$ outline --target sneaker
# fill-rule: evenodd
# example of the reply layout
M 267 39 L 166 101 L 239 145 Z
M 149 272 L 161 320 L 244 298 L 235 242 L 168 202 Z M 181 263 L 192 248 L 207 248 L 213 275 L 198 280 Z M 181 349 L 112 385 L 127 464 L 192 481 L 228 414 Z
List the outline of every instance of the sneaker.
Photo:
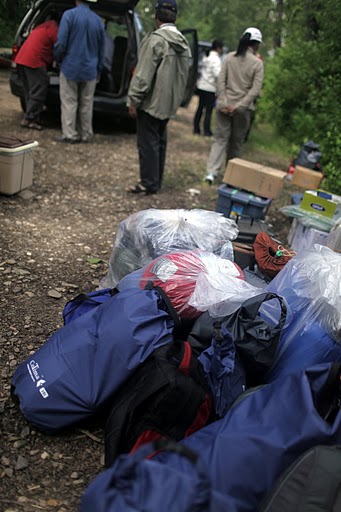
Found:
M 66 138 L 62 136 L 59 136 L 54 139 L 58 142 L 73 144 L 77 144 L 81 142 L 81 140 L 80 139 L 76 139 Z
M 210 185 L 212 185 L 214 183 L 215 177 L 211 174 L 207 174 L 205 178 L 204 177 L 204 181 Z

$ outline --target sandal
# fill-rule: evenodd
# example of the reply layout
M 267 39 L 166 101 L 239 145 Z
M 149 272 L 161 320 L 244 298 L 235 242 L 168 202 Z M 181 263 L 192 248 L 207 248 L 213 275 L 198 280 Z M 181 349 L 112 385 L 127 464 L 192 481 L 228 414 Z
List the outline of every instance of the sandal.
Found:
M 32 129 L 34 129 L 40 131 L 44 128 L 39 124 L 34 122 L 30 122 L 27 126 L 27 128 Z
M 147 195 L 152 194 L 156 194 L 156 192 L 150 191 L 143 186 L 142 184 L 138 183 L 136 185 L 132 186 L 129 187 L 128 192 L 135 194 L 138 194 L 143 193 Z

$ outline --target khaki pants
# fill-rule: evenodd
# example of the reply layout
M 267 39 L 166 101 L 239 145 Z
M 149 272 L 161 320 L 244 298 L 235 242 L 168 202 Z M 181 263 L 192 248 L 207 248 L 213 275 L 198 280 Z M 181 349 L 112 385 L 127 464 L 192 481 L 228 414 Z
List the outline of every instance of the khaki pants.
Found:
M 60 73 L 60 81 L 59 85 L 60 91 L 62 133 L 63 137 L 69 139 L 76 139 L 87 140 L 93 136 L 92 120 L 93 116 L 93 102 L 96 85 L 96 80 L 80 82 L 67 79 L 63 73 Z
M 242 156 L 242 147 L 250 124 L 251 114 L 251 110 L 247 109 L 242 110 L 237 112 L 232 116 L 225 114 L 218 110 L 216 112 L 216 128 L 207 164 L 207 174 L 211 174 L 216 177 L 221 170 L 221 169 L 226 167 L 227 160 Z

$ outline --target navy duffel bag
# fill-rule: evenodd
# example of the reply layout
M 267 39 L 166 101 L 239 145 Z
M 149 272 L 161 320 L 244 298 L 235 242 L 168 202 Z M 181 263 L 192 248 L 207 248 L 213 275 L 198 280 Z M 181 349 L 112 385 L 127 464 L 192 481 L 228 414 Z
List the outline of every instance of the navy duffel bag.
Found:
M 309 368 L 305 371 L 290 375 L 258 389 L 252 389 L 240 396 L 224 418 L 200 430 L 180 443 L 199 454 L 206 466 L 213 490 L 228 497 L 228 511 L 249 512 L 256 510 L 265 494 L 271 490 L 278 477 L 302 454 L 316 445 L 335 445 L 341 443 L 340 376 L 340 365 L 323 364 Z M 194 470 L 189 462 L 170 453 L 161 453 L 153 459 L 184 475 L 188 475 Z M 167 495 L 167 481 L 158 491 Z
M 115 295 L 102 304 L 75 319 L 57 331 L 39 350 L 24 361 L 15 371 L 12 382 L 12 396 L 17 401 L 23 414 L 27 420 L 40 430 L 53 433 L 92 417 L 96 414 L 105 412 L 112 396 L 137 368 L 155 349 L 171 342 L 173 338 L 174 321 L 169 312 L 165 302 L 156 290 L 129 289 Z
M 83 496 L 80 507 L 80 512 L 223 512 L 238 512 L 229 506 L 229 501 L 221 494 L 212 490 L 206 467 L 194 452 L 173 441 L 159 440 L 151 444 L 146 444 L 133 454 L 120 456 L 108 470 L 101 473 L 90 485 Z M 160 449 L 173 453 L 175 460 L 186 459 L 190 468 L 189 472 L 185 474 L 155 460 L 151 456 Z

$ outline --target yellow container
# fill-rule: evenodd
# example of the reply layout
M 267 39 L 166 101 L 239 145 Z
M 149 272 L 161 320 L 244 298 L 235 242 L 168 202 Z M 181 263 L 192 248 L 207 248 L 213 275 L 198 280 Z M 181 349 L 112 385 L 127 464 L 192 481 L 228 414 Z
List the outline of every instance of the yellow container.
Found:
M 31 186 L 33 182 L 33 174 L 34 162 L 32 154 L 34 148 L 38 146 L 38 142 L 35 141 L 15 148 L 0 147 L 0 193 L 7 195 L 12 195 L 17 193 L 22 190 Z

